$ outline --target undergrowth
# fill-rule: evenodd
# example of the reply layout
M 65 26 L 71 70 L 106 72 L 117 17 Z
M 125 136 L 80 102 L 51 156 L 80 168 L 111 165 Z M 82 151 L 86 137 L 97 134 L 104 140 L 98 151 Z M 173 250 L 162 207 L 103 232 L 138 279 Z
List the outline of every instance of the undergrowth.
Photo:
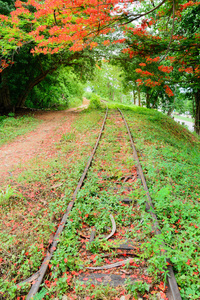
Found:
M 22 135 L 28 132 L 33 130 L 41 121 L 38 120 L 32 116 L 28 116 L 16 117 L 12 116 L 8 117 L 4 116 L 0 116 L 0 146 L 10 141 L 11 141 L 18 136 Z

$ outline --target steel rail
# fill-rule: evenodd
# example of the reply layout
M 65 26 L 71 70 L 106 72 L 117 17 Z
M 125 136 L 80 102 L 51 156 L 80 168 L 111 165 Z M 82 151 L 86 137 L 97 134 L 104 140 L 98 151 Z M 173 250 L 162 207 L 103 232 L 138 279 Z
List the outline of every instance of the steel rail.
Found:
M 145 192 L 146 190 L 146 195 L 148 200 L 146 202 L 146 208 L 147 210 L 151 215 L 154 221 L 153 228 L 155 232 L 158 235 L 162 233 L 159 229 L 158 221 L 153 205 L 146 182 L 142 168 L 138 157 L 136 148 L 135 147 L 131 133 L 128 125 L 123 114 L 119 108 L 118 109 L 124 121 L 130 140 L 133 152 L 133 156 L 134 158 L 137 162 L 137 167 Z M 171 264 L 169 259 L 167 259 L 168 264 L 167 269 L 169 273 L 168 281 L 169 291 L 169 300 L 182 300 L 179 290 Z
M 108 111 L 107 107 L 106 112 L 100 132 L 95 145 L 82 175 L 74 192 L 72 197 L 72 201 L 70 202 L 62 219 L 55 234 L 51 245 L 42 263 L 39 271 L 39 275 L 35 282 L 32 286 L 27 296 L 26 295 L 26 300 L 33 299 L 34 295 L 35 296 L 39 289 L 47 270 L 48 266 L 48 265 L 53 254 L 59 241 L 59 238 L 63 230 L 68 218 L 69 214 L 73 207 L 75 202 L 76 198 L 78 192 L 82 186 L 85 178 L 94 156 L 103 132 L 106 120 Z

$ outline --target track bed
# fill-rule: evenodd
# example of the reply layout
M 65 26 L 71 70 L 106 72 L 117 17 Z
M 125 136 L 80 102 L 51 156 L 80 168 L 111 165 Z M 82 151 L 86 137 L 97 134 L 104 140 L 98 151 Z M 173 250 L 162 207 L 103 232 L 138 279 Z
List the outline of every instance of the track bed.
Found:
M 167 272 L 163 268 L 165 259 L 162 255 L 159 242 L 156 249 L 161 257 L 161 268 L 156 267 L 152 262 L 148 261 L 148 254 L 145 253 L 147 243 L 155 252 L 154 237 L 157 229 L 153 218 L 149 214 L 149 228 L 144 231 L 142 227 L 146 202 L 146 192 L 143 187 L 144 184 L 140 167 L 132 149 L 129 136 L 123 119 L 119 111 L 108 115 L 104 129 L 97 149 L 92 158 L 92 165 L 88 171 L 86 179 L 78 185 L 78 189 L 82 186 L 81 190 L 74 197 L 73 207 L 67 215 L 67 224 L 60 240 L 60 244 L 51 261 L 50 266 L 51 271 L 49 275 L 56 281 L 60 268 L 58 261 L 63 261 L 63 271 L 67 266 L 70 270 L 63 273 L 63 279 L 67 281 L 68 296 L 76 298 L 85 299 L 89 293 L 91 297 L 95 297 L 95 292 L 104 294 L 107 288 L 107 299 L 115 299 L 123 295 L 130 297 L 162 298 L 166 299 L 167 287 L 163 281 L 163 273 Z M 144 205 L 138 205 L 138 199 L 144 199 Z M 47 275 L 46 285 L 50 284 Z M 32 285 L 32 294 L 36 293 Z M 32 297 L 30 292 L 27 300 Z M 110 147 L 111 143 L 116 146 Z M 72 285 L 76 287 L 71 290 Z
M 23 293 L 31 283 L 32 287 L 26 299 L 31 299 L 36 294 L 35 299 L 48 299 L 53 298 L 55 292 L 58 299 L 163 299 L 177 300 L 181 299 L 170 262 L 166 258 L 162 235 L 159 239 L 159 233 L 158 223 L 151 204 L 151 200 L 136 152 L 133 153 L 133 143 L 130 139 L 131 137 L 127 130 L 126 123 L 120 112 L 115 110 L 109 112 L 101 131 L 95 148 L 85 169 L 63 218 L 58 225 L 55 235 L 51 237 L 51 241 L 48 246 L 47 254 L 43 261 L 42 266 L 32 277 L 27 280 Z M 168 284 L 164 283 L 169 271 L 171 276 Z M 148 225 L 144 227 L 143 222 Z M 6 299 L 3 295 L 2 299 Z

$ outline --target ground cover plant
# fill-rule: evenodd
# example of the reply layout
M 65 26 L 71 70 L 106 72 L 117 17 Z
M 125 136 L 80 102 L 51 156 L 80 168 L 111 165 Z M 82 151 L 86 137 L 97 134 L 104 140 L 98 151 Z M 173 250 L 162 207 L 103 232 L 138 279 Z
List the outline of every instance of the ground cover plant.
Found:
M 0 146 L 10 141 L 11 141 L 18 136 L 22 135 L 28 132 L 33 130 L 37 125 L 41 123 L 39 120 L 30 115 L 30 116 L 15 117 L 15 113 L 10 113 L 9 117 L 4 116 L 0 116 Z
M 0 202 L 1 219 L 0 224 L 1 231 L 0 236 L 1 241 L 0 254 L 0 291 L 2 296 L 7 299 L 16 299 L 17 296 L 27 294 L 27 287 L 23 287 L 19 291 L 16 284 L 27 278 L 38 270 L 42 260 L 45 255 L 52 236 L 56 229 L 70 199 L 70 196 L 84 167 L 94 143 L 99 132 L 100 121 L 102 117 L 101 112 L 93 112 L 93 114 L 88 113 L 77 115 L 74 122 L 71 127 L 71 131 L 66 132 L 56 144 L 57 152 L 54 151 L 50 158 L 42 154 L 32 159 L 27 165 L 26 170 L 22 172 L 19 176 L 9 180 L 1 187 Z
M 199 211 L 200 203 L 200 176 L 199 171 L 200 159 L 200 155 L 199 139 L 195 138 L 188 130 L 182 128 L 169 118 L 162 115 L 158 112 L 139 109 L 134 113 L 126 111 L 125 115 L 128 120 L 137 148 L 141 153 L 141 159 L 150 192 L 152 198 L 167 251 L 167 255 L 172 262 L 176 277 L 177 282 L 180 288 L 182 299 L 200 299 L 199 287 L 200 283 L 199 274 L 200 270 L 199 249 L 199 241 L 200 215 Z
M 122 295 L 136 299 L 142 296 L 147 299 L 157 299 L 158 296 L 166 298 L 165 278 L 167 274 L 163 270 L 167 256 L 172 262 L 182 299 L 198 299 L 199 273 L 199 243 L 198 239 L 199 221 L 199 142 L 196 137 L 169 118 L 156 111 L 141 108 L 121 106 L 130 126 L 136 145 L 155 207 L 162 233 L 160 237 L 155 237 L 151 227 L 152 222 L 149 214 L 145 212 L 145 202 L 146 198 L 137 174 L 126 131 L 119 121 L 119 116 L 112 112 L 113 118 L 109 117 L 103 138 L 97 151 L 94 163 L 89 171 L 84 185 L 79 194 L 57 249 L 49 265 L 49 269 L 41 288 L 35 299 L 46 299 L 55 298 L 62 299 L 64 294 L 71 299 L 119 299 Z M 0 256 L 1 272 L 0 290 L 6 299 L 23 299 L 30 287 L 30 283 L 18 289 L 16 284 L 36 272 L 44 256 L 61 217 L 64 212 L 90 154 L 101 125 L 105 110 L 96 110 L 90 109 L 77 115 L 70 131 L 63 135 L 60 141 L 56 143 L 57 151 L 53 157 L 45 161 L 43 156 L 33 159 L 26 170 L 14 181 L 10 181 L 10 187 L 3 187 L 0 195 L 2 239 L 3 243 Z M 93 283 L 88 282 L 89 273 L 84 273 L 88 266 L 100 266 L 122 261 L 128 257 L 127 253 L 113 250 L 113 241 L 104 239 L 110 232 L 111 223 L 110 214 L 115 218 L 117 229 L 113 239 L 118 240 L 117 244 L 124 240 L 133 239 L 135 249 L 129 252 L 133 259 L 130 263 L 117 270 L 105 273 L 109 276 L 118 275 L 127 282 L 124 288 L 109 288 L 103 284 L 95 288 Z M 96 236 L 93 242 L 89 243 L 91 230 L 96 228 Z M 130 206 L 120 200 L 124 197 L 132 198 L 133 202 Z M 167 251 L 166 255 L 160 255 L 163 249 Z M 137 279 L 135 283 L 130 282 L 130 275 L 132 280 Z M 161 246 L 164 240 L 166 247 Z M 104 283 L 100 277 L 99 282 Z
M 119 299 L 120 295 L 125 295 L 129 298 L 134 296 L 136 300 L 141 295 L 149 299 L 154 299 L 158 296 L 166 297 L 166 288 L 163 281 L 165 276 L 163 269 L 166 263 L 164 257 L 159 257 L 157 261 L 152 259 L 150 263 L 143 250 L 143 244 L 150 243 L 152 252 L 159 252 L 160 245 L 162 240 L 155 241 L 153 238 L 152 225 L 150 215 L 145 213 L 145 194 L 140 181 L 137 177 L 137 173 L 128 136 L 120 115 L 112 112 L 106 123 L 104 133 L 91 168 L 88 173 L 87 178 L 82 188 L 79 193 L 73 209 L 70 214 L 69 220 L 63 233 L 59 244 L 49 265 L 50 270 L 43 283 L 41 291 L 37 294 L 36 299 L 50 299 L 56 296 L 61 300 L 64 293 L 71 299 L 112 299 Z M 104 286 L 96 287 L 92 282 L 88 281 L 90 274 L 87 270 L 88 265 L 97 267 L 122 261 L 130 255 L 134 258 L 121 268 L 103 271 L 108 276 L 116 275 L 125 280 L 125 286 L 119 287 L 115 290 Z M 115 251 L 112 249 L 125 240 L 130 240 L 134 241 L 134 250 L 128 252 L 124 251 Z M 105 237 L 110 231 L 110 214 L 114 216 L 117 228 L 117 232 L 114 235 L 114 239 L 107 241 Z M 133 203 L 130 205 L 124 204 L 122 200 L 125 196 L 131 198 Z M 89 240 L 91 232 L 95 227 L 96 231 L 96 237 L 90 244 Z M 144 217 L 148 224 L 148 228 L 142 231 L 142 225 Z M 96 281 L 103 282 L 101 277 Z M 141 204 L 137 204 L 140 198 Z M 130 280 L 135 280 L 134 284 Z

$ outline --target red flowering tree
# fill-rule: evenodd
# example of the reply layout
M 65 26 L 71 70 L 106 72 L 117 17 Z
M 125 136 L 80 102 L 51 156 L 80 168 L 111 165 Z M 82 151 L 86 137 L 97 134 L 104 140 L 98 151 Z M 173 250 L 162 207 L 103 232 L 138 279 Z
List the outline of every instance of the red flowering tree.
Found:
M 153 15 L 149 15 L 150 19 L 143 19 L 139 25 L 126 27 L 126 42 L 121 55 L 121 66 L 129 72 L 128 78 L 132 76 L 138 85 L 146 94 L 146 100 L 147 107 L 154 107 L 155 103 L 155 98 L 150 95 L 158 95 L 160 90 L 165 90 L 168 100 L 174 101 L 174 93 L 177 88 L 188 89 L 193 95 L 195 110 L 194 116 L 195 118 L 195 130 L 199 135 L 200 131 L 200 88 L 199 79 L 200 75 L 199 54 L 198 50 L 200 35 L 199 25 L 200 21 L 200 2 L 196 1 L 182 2 L 173 1 L 171 7 L 166 5 L 159 10 Z

